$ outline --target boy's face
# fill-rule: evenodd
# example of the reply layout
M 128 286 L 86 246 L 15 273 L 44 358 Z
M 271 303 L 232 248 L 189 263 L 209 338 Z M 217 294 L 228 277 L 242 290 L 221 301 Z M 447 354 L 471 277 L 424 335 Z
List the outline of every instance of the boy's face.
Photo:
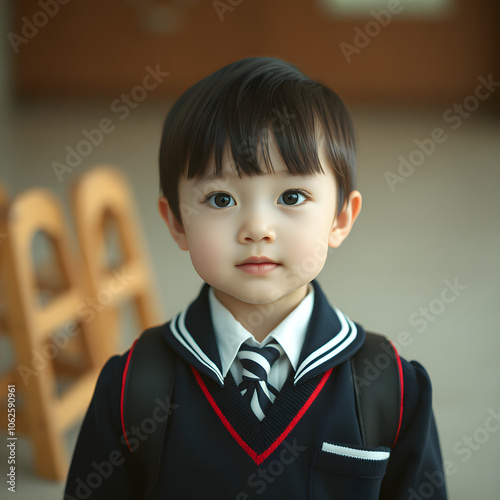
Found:
M 301 176 L 290 175 L 271 137 L 269 147 L 274 173 L 259 176 L 239 178 L 226 155 L 223 162 L 223 176 L 215 179 L 208 176 L 196 179 L 181 178 L 179 182 L 179 195 L 182 225 L 175 219 L 165 198 L 160 198 L 160 211 L 181 250 L 189 250 L 193 266 L 203 280 L 214 287 L 218 294 L 228 294 L 238 300 L 253 304 L 273 302 L 303 288 L 318 275 L 325 263 L 329 247 L 338 247 L 347 235 L 361 207 L 361 197 L 356 190 L 351 193 L 349 206 L 339 217 L 335 217 L 337 202 L 337 186 L 332 167 L 328 164 L 322 146 L 320 150 L 320 160 L 325 173 Z M 260 260 L 260 263 L 245 263 L 249 260 Z

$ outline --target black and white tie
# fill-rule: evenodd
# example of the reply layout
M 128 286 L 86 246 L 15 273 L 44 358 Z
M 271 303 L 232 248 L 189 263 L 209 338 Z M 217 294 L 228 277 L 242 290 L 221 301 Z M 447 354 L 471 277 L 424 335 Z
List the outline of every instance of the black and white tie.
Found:
M 241 384 L 238 387 L 243 397 L 249 402 L 252 409 L 256 416 L 261 420 L 263 419 L 267 410 L 274 401 L 279 391 L 268 382 L 269 373 L 273 364 L 284 352 L 281 346 L 277 342 L 273 342 L 262 348 L 251 346 L 245 343 L 241 346 L 237 356 L 243 367 L 243 375 Z

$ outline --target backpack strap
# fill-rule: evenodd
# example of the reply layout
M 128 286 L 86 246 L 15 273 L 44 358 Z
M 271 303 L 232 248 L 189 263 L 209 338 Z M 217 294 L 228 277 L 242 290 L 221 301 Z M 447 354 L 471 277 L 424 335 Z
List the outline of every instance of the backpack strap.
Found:
M 373 447 L 385 446 L 391 448 L 396 444 L 401 425 L 403 408 L 403 394 L 404 388 L 401 361 L 393 344 L 385 336 L 367 332 L 363 346 L 351 359 L 359 423 L 364 446 Z
M 123 374 L 122 385 L 121 410 L 122 428 L 127 446 L 142 466 L 146 477 L 146 498 L 152 493 L 158 481 L 160 470 L 161 456 L 170 407 L 174 378 L 174 354 L 162 335 L 163 326 L 158 326 L 144 331 L 131 347 Z M 143 440 L 135 438 L 129 440 L 128 432 L 134 426 L 141 429 L 141 434 L 148 436 Z

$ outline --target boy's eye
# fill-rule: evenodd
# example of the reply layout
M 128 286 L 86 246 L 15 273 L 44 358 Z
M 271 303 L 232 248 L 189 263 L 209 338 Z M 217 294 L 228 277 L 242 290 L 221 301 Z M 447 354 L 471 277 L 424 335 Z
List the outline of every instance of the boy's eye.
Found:
M 217 208 L 224 208 L 235 205 L 235 201 L 232 196 L 226 193 L 215 193 L 210 195 L 206 198 L 206 202 L 211 206 Z
M 279 198 L 277 203 L 291 206 L 300 204 L 305 201 L 309 197 L 305 193 L 300 190 L 295 189 L 291 190 L 286 190 Z

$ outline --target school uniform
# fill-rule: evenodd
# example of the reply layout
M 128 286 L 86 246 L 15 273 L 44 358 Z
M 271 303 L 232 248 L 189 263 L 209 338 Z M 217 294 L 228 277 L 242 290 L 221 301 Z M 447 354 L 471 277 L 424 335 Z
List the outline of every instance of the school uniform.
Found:
M 128 443 L 123 436 L 121 408 L 122 382 L 130 352 L 111 358 L 103 368 L 77 442 L 67 481 L 65 499 L 81 498 L 126 500 L 140 498 L 145 485 L 143 473 L 132 452 L 144 440 L 169 412 L 158 484 L 151 498 L 192 499 L 365 499 L 447 499 L 438 438 L 431 405 L 431 383 L 423 367 L 415 362 L 401 361 L 404 389 L 402 421 L 397 441 L 393 449 L 364 447 L 357 415 L 353 378 L 349 359 L 364 345 L 364 329 L 328 303 L 318 283 L 314 280 L 302 302 L 260 345 L 279 342 L 284 352 L 271 371 L 268 378 L 280 391 L 262 419 L 253 412 L 238 390 L 242 370 L 236 354 L 243 343 L 255 341 L 218 301 L 205 283 L 197 299 L 163 327 L 162 334 L 175 353 L 175 377 L 171 407 L 158 400 L 158 411 L 138 429 L 128 429 Z M 296 333 L 296 343 L 289 341 Z

